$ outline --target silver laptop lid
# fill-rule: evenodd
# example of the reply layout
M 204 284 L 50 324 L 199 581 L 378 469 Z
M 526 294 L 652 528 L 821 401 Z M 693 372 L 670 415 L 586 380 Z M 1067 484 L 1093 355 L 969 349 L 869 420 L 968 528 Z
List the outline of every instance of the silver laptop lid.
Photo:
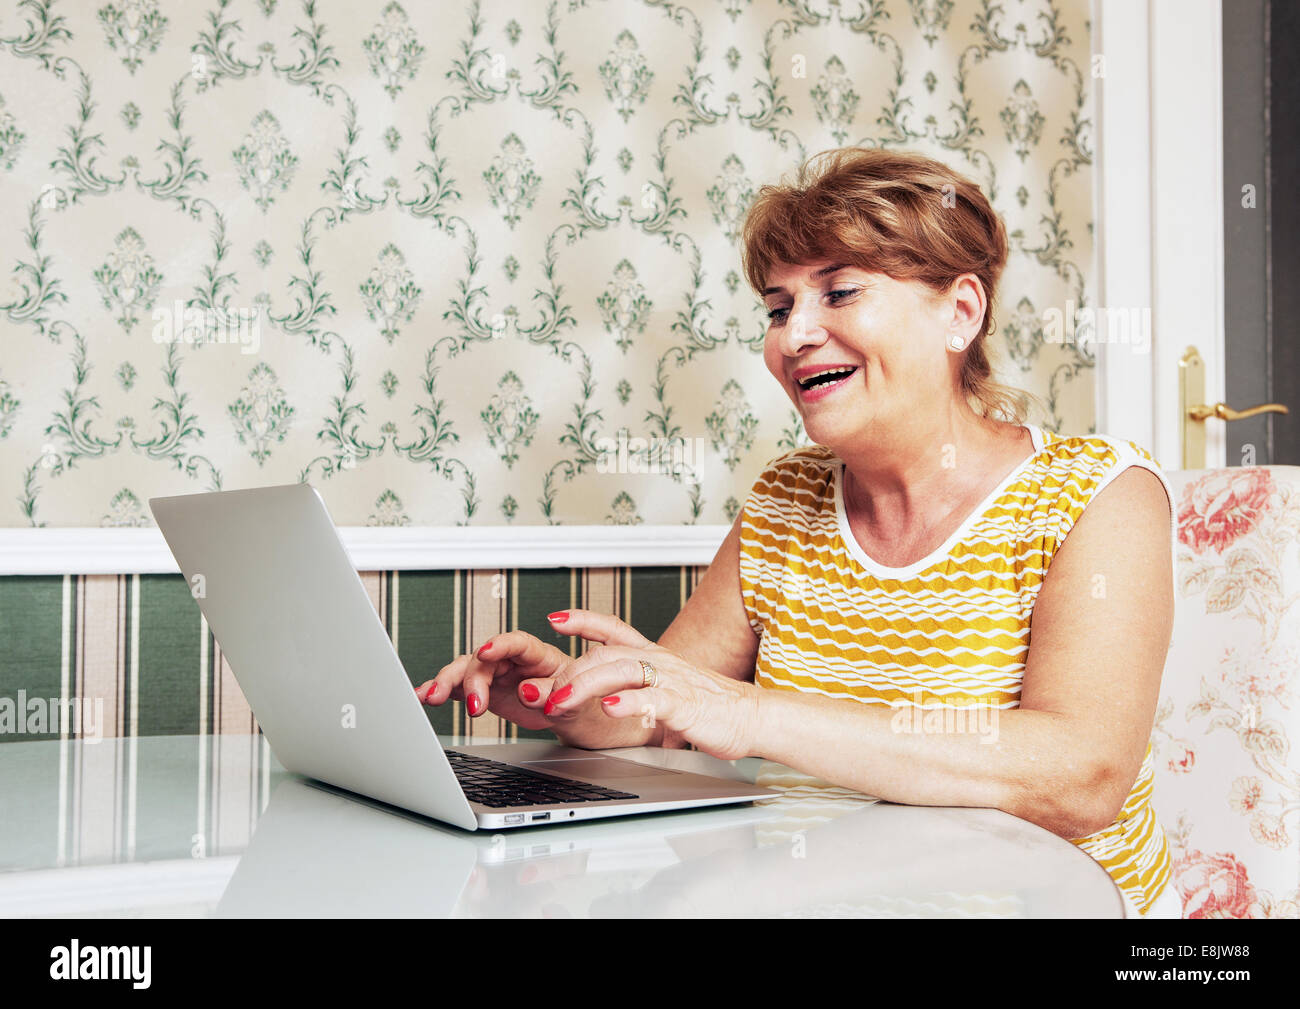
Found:
M 403 667 L 317 491 L 305 483 L 150 499 L 151 511 L 277 757 L 287 769 L 473 830 L 478 822 L 447 761 Z

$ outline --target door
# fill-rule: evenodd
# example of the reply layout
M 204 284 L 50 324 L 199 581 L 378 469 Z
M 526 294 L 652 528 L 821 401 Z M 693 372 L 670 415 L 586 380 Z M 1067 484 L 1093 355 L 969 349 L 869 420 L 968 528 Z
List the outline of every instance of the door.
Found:
M 1144 345 L 1101 339 L 1097 347 L 1098 431 L 1131 439 L 1149 448 L 1165 469 L 1298 463 L 1295 392 L 1300 385 L 1300 330 L 1280 324 L 1296 309 L 1297 207 L 1285 194 L 1297 177 L 1296 74 L 1283 56 L 1294 51 L 1299 5 L 1272 0 L 1095 0 L 1093 48 L 1098 139 L 1097 193 L 1098 299 L 1114 315 L 1150 305 L 1151 335 Z
M 1228 405 L 1267 404 L 1287 406 L 1285 415 L 1274 408 L 1227 424 L 1227 465 L 1300 464 L 1300 328 L 1283 324 L 1300 310 L 1300 295 L 1293 280 L 1300 275 L 1300 215 L 1292 192 L 1300 173 L 1300 75 L 1293 55 L 1300 44 L 1300 10 L 1292 0 L 1223 0 L 1225 299 L 1227 359 L 1225 388 Z

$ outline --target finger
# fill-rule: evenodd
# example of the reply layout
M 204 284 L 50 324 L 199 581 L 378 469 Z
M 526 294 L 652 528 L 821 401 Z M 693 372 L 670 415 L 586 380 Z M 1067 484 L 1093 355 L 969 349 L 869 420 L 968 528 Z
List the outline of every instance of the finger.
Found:
M 554 646 L 525 631 L 516 630 L 496 635 L 482 645 L 476 654 L 482 659 L 496 661 L 498 665 L 494 673 L 494 681 L 498 686 L 498 697 L 502 688 L 513 691 L 513 698 L 519 706 L 534 710 L 542 708 L 553 686 L 552 677 L 570 661 L 569 657 Z
M 615 718 L 624 718 L 638 716 L 644 718 L 648 716 L 648 726 L 654 726 L 656 722 L 671 719 L 673 715 L 671 708 L 675 700 L 671 694 L 661 688 L 637 688 L 635 689 L 612 692 L 602 697 L 600 707 L 607 716 Z
M 492 664 L 478 659 L 472 654 L 463 654 L 443 668 L 435 677 L 425 696 L 425 703 L 440 705 L 450 700 L 460 700 L 472 705 L 476 714 L 487 709 L 487 688 L 484 682 L 490 683 L 492 676 Z M 471 692 L 476 694 L 476 701 L 470 702 L 468 696 Z
M 462 655 L 443 667 L 434 678 L 417 688 L 417 694 L 424 703 L 437 706 L 454 697 L 462 681 L 470 660 L 471 656 Z
M 491 686 L 499 663 L 470 656 L 462 684 L 462 690 L 467 711 L 471 717 L 476 717 L 488 710 Z
M 546 666 L 553 657 L 551 650 L 555 647 L 544 642 L 531 633 L 519 630 L 500 633 L 490 638 L 477 650 L 478 657 L 499 662 L 508 659 L 518 666 Z
M 622 660 L 632 660 L 632 665 L 625 667 L 630 671 L 631 679 L 629 683 L 603 684 L 606 688 L 615 689 L 624 686 L 641 686 L 644 680 L 640 659 L 656 664 L 661 674 L 672 653 L 653 644 L 650 649 L 601 644 L 589 650 L 581 656 L 571 661 L 564 669 L 562 685 L 572 682 L 592 669 Z M 585 689 L 582 693 L 583 699 L 589 699 L 595 692 Z
M 583 609 L 573 609 L 549 615 L 548 619 L 555 630 L 561 633 L 579 635 L 585 639 L 607 644 L 646 649 L 654 644 L 634 628 L 614 615 Z
M 620 690 L 641 688 L 645 678 L 639 657 L 642 653 L 633 650 L 604 647 L 591 654 L 595 657 L 586 663 L 581 660 L 575 661 L 567 672 L 567 683 L 552 691 L 543 712 L 548 715 L 558 712 L 575 710 L 590 700 Z M 627 652 L 623 656 L 617 652 Z
M 547 677 L 539 678 L 535 677 L 520 680 L 516 688 L 516 695 L 523 706 L 533 709 L 544 708 L 552 692 L 562 685 L 558 681 L 558 677 Z

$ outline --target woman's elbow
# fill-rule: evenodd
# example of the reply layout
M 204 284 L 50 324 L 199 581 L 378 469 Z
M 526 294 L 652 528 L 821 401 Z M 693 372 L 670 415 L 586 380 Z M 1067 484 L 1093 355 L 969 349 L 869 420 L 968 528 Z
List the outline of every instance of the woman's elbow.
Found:
M 1064 775 L 1052 782 L 1039 781 L 1016 814 L 1068 840 L 1079 839 L 1103 830 L 1114 822 L 1122 809 L 1132 782 L 1125 782 L 1123 772 L 1113 764 L 1102 760 L 1090 762 L 1076 773 Z

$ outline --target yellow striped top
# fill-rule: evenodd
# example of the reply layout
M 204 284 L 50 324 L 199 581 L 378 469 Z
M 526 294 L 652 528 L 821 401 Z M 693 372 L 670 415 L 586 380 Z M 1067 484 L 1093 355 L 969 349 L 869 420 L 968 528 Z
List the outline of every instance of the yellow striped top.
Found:
M 1102 435 L 1064 436 L 1028 424 L 1034 450 L 973 511 L 945 543 L 917 562 L 900 568 L 886 567 L 867 555 L 849 528 L 842 491 L 844 462 L 829 448 L 815 445 L 793 450 L 767 464 L 742 509 L 739 570 L 743 602 L 752 629 L 760 638 L 754 682 L 763 688 L 796 690 L 891 707 L 921 732 L 963 726 L 972 731 L 989 731 L 993 710 L 1018 707 L 1034 602 L 1054 554 L 1090 500 L 1120 472 L 1135 464 L 1158 475 L 1171 503 L 1171 557 L 1177 552 L 1173 489 L 1154 458 L 1136 443 Z M 1172 869 L 1167 839 L 1152 809 L 1153 755 L 1149 744 L 1131 792 L 1112 825 L 1072 841 L 1099 862 L 1142 913 L 1166 886 Z

